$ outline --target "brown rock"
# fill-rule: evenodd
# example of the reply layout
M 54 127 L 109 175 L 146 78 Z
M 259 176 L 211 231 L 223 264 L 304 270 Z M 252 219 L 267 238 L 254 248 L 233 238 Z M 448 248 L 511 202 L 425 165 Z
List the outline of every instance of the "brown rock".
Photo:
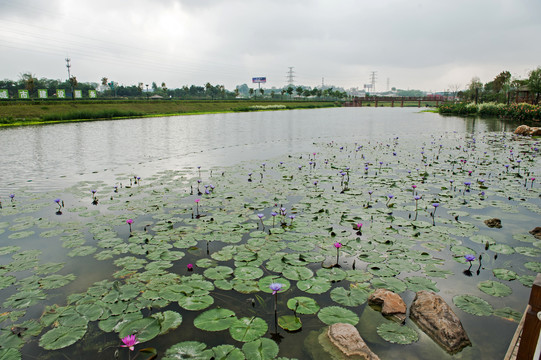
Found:
M 402 322 L 405 320 L 407 307 L 400 295 L 388 290 L 380 288 L 370 295 L 368 299 L 369 304 L 382 306 L 381 311 L 383 315 L 388 316 L 394 316 Z
M 517 127 L 517 129 L 513 132 L 518 135 L 523 135 L 525 136 L 529 134 L 530 127 L 526 125 L 521 125 Z
M 329 326 L 327 334 L 331 342 L 343 353 L 347 356 L 360 356 L 367 360 L 379 360 L 379 357 L 370 350 L 360 335 L 357 329 L 352 324 L 339 323 Z
M 541 135 L 541 128 L 539 127 L 530 127 L 526 125 L 520 125 L 515 131 L 514 133 L 518 135 L 529 136 L 537 136 Z
M 416 293 L 416 296 L 410 308 L 410 316 L 418 325 L 422 330 L 447 351 L 450 353 L 455 353 L 467 346 L 472 345 L 459 319 L 446 302 L 438 295 L 432 292 L 423 290 Z
M 531 234 L 538 239 L 541 239 L 541 227 L 537 227 L 532 230 L 528 232 Z
M 495 218 L 491 218 L 493 219 L 488 219 L 483 222 L 489 227 L 492 228 L 502 228 L 501 221 L 502 220 Z

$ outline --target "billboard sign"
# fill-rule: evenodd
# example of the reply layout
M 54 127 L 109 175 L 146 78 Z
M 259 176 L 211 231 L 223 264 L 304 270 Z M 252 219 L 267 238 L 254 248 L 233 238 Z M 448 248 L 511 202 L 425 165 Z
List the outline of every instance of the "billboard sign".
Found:
M 9 94 L 7 89 L 0 89 L 0 99 L 9 99 Z
M 88 92 L 89 98 L 96 98 L 97 96 L 96 90 L 89 90 L 89 94 Z
M 48 94 L 47 89 L 39 89 L 38 92 L 38 96 L 40 99 L 44 99 L 48 98 Z
M 66 97 L 66 93 L 65 89 L 57 89 L 56 94 L 57 94 L 57 98 L 65 99 Z
M 75 98 L 79 98 L 78 99 L 82 98 L 82 90 L 74 90 Z
M 252 77 L 252 82 L 255 83 L 266 83 L 266 77 L 254 77 L 253 79 Z
M 27 99 L 29 98 L 29 94 L 28 90 L 23 90 L 19 89 L 18 91 L 19 99 Z

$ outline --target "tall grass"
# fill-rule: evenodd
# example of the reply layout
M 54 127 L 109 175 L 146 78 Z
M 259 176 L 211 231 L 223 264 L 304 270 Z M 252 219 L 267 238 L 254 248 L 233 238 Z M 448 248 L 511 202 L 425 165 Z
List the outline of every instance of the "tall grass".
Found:
M 114 109 L 106 109 L 108 110 L 92 111 L 76 111 L 67 113 L 53 114 L 48 114 L 43 116 L 42 119 L 44 121 L 67 120 L 88 119 L 110 119 L 124 117 L 136 117 L 145 115 L 141 112 L 120 110 Z

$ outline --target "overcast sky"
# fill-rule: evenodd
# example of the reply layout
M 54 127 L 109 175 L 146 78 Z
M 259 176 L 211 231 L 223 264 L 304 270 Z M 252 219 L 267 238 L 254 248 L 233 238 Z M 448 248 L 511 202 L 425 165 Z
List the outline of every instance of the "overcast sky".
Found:
M 457 85 L 463 88 L 477 75 L 483 83 L 490 81 L 503 70 L 509 70 L 515 78 L 526 78 L 529 71 L 541 65 L 541 0 L 235 0 L 25 0 L 0 0 L 0 79 L 18 80 L 22 73 L 30 72 L 40 78 L 67 79 L 66 56 L 71 59 L 71 73 L 81 82 L 99 82 L 103 76 L 124 85 L 162 83 L 171 88 L 187 85 L 222 84 L 230 90 L 243 83 L 251 84 L 252 77 L 263 76 L 267 78 L 266 88 L 286 86 L 289 67 L 293 67 L 295 84 L 314 87 L 323 84 L 350 88 L 369 83 L 371 71 L 376 71 L 376 91 L 383 91 L 390 87 L 431 91 L 443 91 Z

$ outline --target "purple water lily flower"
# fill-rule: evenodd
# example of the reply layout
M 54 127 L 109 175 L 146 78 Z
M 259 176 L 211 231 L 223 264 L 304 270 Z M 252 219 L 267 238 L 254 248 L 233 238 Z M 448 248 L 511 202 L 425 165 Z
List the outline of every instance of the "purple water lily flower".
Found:
M 273 295 L 277 294 L 277 292 L 281 290 L 283 285 L 284 284 L 278 283 L 271 283 L 269 286 L 269 288 L 273 291 L 272 294 Z

